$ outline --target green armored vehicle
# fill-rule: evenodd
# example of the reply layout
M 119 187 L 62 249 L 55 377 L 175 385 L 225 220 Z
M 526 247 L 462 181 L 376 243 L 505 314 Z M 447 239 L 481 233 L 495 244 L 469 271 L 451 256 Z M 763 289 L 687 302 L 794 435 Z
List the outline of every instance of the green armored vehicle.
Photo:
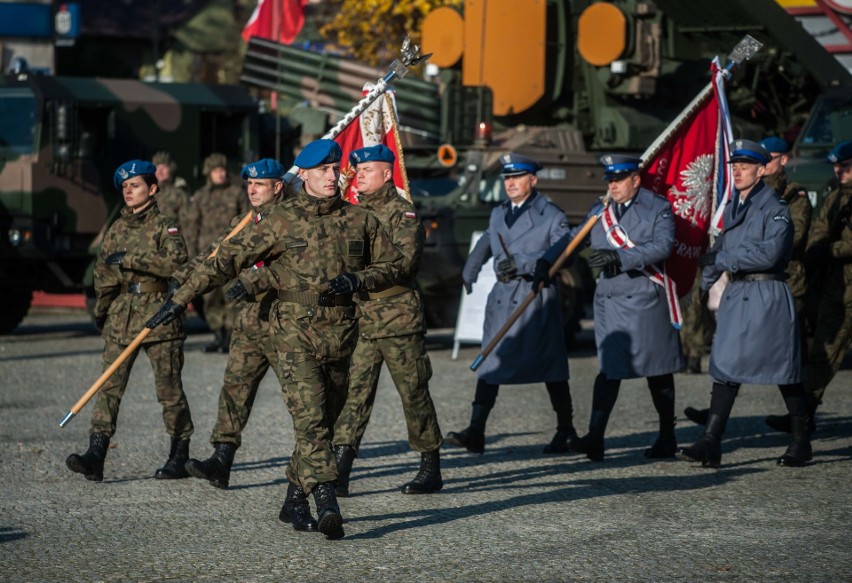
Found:
M 25 76 L 0 78 L 0 288 L 0 334 L 11 332 L 27 312 L 34 289 L 54 293 L 79 293 L 92 288 L 91 270 L 99 239 L 114 212 L 122 202 L 112 183 L 114 168 L 130 158 L 150 159 L 157 150 L 169 150 L 178 164 L 180 174 L 192 186 L 200 186 L 203 157 L 215 151 L 223 152 L 237 163 L 252 158 L 255 151 L 257 106 L 242 87 L 193 84 L 153 84 L 130 80 Z

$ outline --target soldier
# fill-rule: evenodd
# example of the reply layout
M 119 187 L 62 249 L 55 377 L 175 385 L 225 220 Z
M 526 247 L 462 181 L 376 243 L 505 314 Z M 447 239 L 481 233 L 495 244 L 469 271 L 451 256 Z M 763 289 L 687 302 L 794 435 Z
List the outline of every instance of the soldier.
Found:
M 588 434 L 572 443 L 572 450 L 584 454 L 593 461 L 602 461 L 604 456 L 604 435 L 609 416 L 615 404 L 622 379 L 645 377 L 659 418 L 659 434 L 655 443 L 643 453 L 650 458 L 666 458 L 675 456 L 676 449 L 674 404 L 676 399 L 673 373 L 684 367 L 679 337 L 671 321 L 664 279 L 653 276 L 649 269 L 658 269 L 669 256 L 675 241 L 675 226 L 671 206 L 667 200 L 640 186 L 639 158 L 612 154 L 601 157 L 612 203 L 604 212 L 599 225 L 591 231 L 589 243 L 594 250 L 588 265 L 603 268 L 594 295 L 595 333 L 600 371 L 594 382 L 592 409 Z M 537 264 L 533 285 L 541 281 L 547 283 L 546 272 L 581 227 L 577 227 L 549 249 Z M 589 217 L 601 210 L 601 202 L 591 208 Z
M 342 402 L 345 392 L 351 354 L 357 340 L 357 312 L 351 297 L 355 291 L 384 289 L 397 283 L 403 260 L 372 213 L 343 201 L 338 191 L 340 148 L 332 139 L 310 142 L 295 159 L 303 185 L 302 191 L 272 207 L 232 239 L 223 242 L 216 257 L 202 263 L 148 324 L 151 328 L 179 316 L 193 296 L 227 282 L 245 268 L 270 257 L 267 277 L 279 296 L 270 313 L 270 334 L 275 344 L 277 359 L 273 364 L 293 419 L 296 446 L 287 469 L 288 491 L 279 519 L 302 531 L 311 518 L 307 495 L 313 493 L 318 513 L 318 530 L 331 539 L 342 538 L 344 531 L 335 492 L 337 473 L 331 441 L 330 402 Z
M 209 248 L 236 215 L 244 216 L 248 209 L 247 198 L 240 187 L 230 184 L 227 169 L 227 159 L 223 154 L 213 153 L 204 160 L 203 172 L 207 179 L 207 183 L 193 194 L 191 206 L 188 214 L 191 227 L 187 239 L 192 257 Z M 235 311 L 233 303 L 225 301 L 222 288 L 217 288 L 202 297 L 203 316 L 214 335 L 214 341 L 203 348 L 204 352 L 228 352 Z
M 191 459 L 186 463 L 186 470 L 194 477 L 207 480 L 216 488 L 227 488 L 235 452 L 241 446 L 241 433 L 248 421 L 258 388 L 275 357 L 275 347 L 268 332 L 269 313 L 274 296 L 268 290 L 268 283 L 264 276 L 266 269 L 263 263 L 259 263 L 241 272 L 232 288 L 225 295 L 227 299 L 237 300 L 237 312 L 224 380 L 219 396 L 218 415 L 210 439 L 215 451 L 209 459 L 202 461 Z M 286 170 L 276 160 L 265 159 L 246 165 L 241 175 L 247 183 L 248 197 L 255 215 L 263 215 L 269 207 L 280 199 L 285 189 L 283 179 Z M 178 270 L 173 276 L 174 282 L 170 282 L 174 289 L 187 280 L 192 272 L 209 257 L 211 249 L 204 252 Z M 238 215 L 216 241 L 214 246 L 220 244 L 241 219 Z M 309 530 L 317 530 L 315 521 L 306 525 Z
M 186 232 L 190 200 L 185 180 L 176 176 L 177 166 L 171 154 L 165 151 L 159 151 L 152 157 L 152 162 L 155 166 L 159 189 L 156 198 L 157 205 L 161 213 L 178 223 L 182 231 Z
M 488 295 L 484 325 L 483 344 L 488 344 L 514 312 L 517 306 L 535 288 L 529 284 L 539 255 L 569 231 L 569 225 L 564 213 L 536 190 L 537 181 L 536 172 L 542 168 L 536 160 L 514 153 L 501 156 L 503 181 L 508 200 L 492 211 L 488 228 L 471 252 L 463 269 L 464 287 L 469 294 L 482 266 L 489 258 L 494 257 L 498 281 Z M 544 382 L 557 418 L 556 434 L 542 452 L 547 454 L 566 453 L 571 440 L 576 438 L 573 422 L 573 410 L 568 381 L 569 375 L 560 301 L 558 290 L 554 288 L 540 291 L 531 305 L 513 325 L 479 369 L 469 427 L 459 432 L 450 432 L 445 441 L 474 453 L 483 453 L 485 444 L 484 434 L 487 418 L 496 401 L 500 384 L 526 384 Z
M 838 187 L 829 193 L 813 222 L 809 232 L 807 246 L 807 268 L 813 283 L 820 291 L 814 335 L 808 354 L 805 388 L 807 393 L 810 423 L 809 430 L 813 431 L 815 427 L 813 418 L 827 387 L 837 372 L 846 354 L 852 346 L 852 140 L 836 144 L 828 156 L 838 180 Z M 790 415 L 778 416 L 773 415 L 766 419 L 766 424 L 777 431 L 790 432 L 794 427 Z
M 341 412 L 335 424 L 333 441 L 338 473 L 337 495 L 348 496 L 349 474 L 371 414 L 378 384 L 382 363 L 386 364 L 402 401 L 410 448 L 421 453 L 420 469 L 415 478 L 401 487 L 404 494 L 418 494 L 438 491 L 443 487 L 439 453 L 442 437 L 428 384 L 432 371 L 424 340 L 426 329 L 420 295 L 414 287 L 414 279 L 418 270 L 425 234 L 413 205 L 398 194 L 393 181 L 394 154 L 385 146 L 381 144 L 352 151 L 349 162 L 355 167 L 360 206 L 374 212 L 403 258 L 401 277 L 402 283 L 378 292 L 361 292 L 358 304 L 361 312 L 358 329 L 359 336 L 350 367 L 348 393 Z
M 719 467 L 721 460 L 721 441 L 725 426 L 741 384 L 777 384 L 792 416 L 794 439 L 776 463 L 783 466 L 801 466 L 811 459 L 811 447 L 807 429 L 806 395 L 802 383 L 799 324 L 792 295 L 784 271 L 792 255 L 793 227 L 788 208 L 762 179 L 771 156 L 760 144 L 747 140 L 737 140 L 730 145 L 735 192 L 725 211 L 723 231 L 711 250 L 698 260 L 703 269 L 702 290 L 708 290 L 727 270 L 730 281 L 724 290 L 717 314 L 717 328 L 711 351 L 710 372 L 713 382 L 709 414 L 704 434 L 693 446 L 681 448 L 678 453 L 679 459 L 701 462 L 703 466 Z
M 114 174 L 114 185 L 122 193 L 126 207 L 107 231 L 95 267 L 95 288 L 97 299 L 94 314 L 105 340 L 103 359 L 104 370 L 109 367 L 138 334 L 163 301 L 167 277 L 187 259 L 185 244 L 175 223 L 159 211 L 154 198 L 157 188 L 154 165 L 147 161 L 133 160 L 120 165 Z M 193 428 L 189 406 L 181 382 L 184 337 L 181 318 L 149 334 L 142 344 L 153 368 L 157 397 L 163 409 L 163 419 L 172 442 L 168 462 L 154 474 L 157 479 L 171 479 L 188 477 L 183 467 L 188 458 L 189 443 Z M 67 466 L 89 480 L 102 481 L 104 462 L 111 437 L 115 433 L 119 408 L 133 364 L 139 352 L 138 348 L 106 382 L 97 394 L 92 417 L 89 448 L 83 455 L 73 454 L 66 459 Z
M 794 298 L 799 322 L 802 346 L 806 346 L 804 319 L 804 300 L 807 289 L 804 261 L 805 251 L 811 219 L 812 208 L 805 188 L 794 182 L 789 182 L 785 170 L 788 159 L 789 145 L 783 139 L 776 137 L 766 137 L 758 143 L 771 155 L 771 160 L 765 165 L 764 183 L 775 191 L 787 205 L 792 222 L 794 235 L 792 257 L 786 269 L 787 281 Z M 697 410 L 688 406 L 683 412 L 689 419 L 698 424 L 705 424 L 710 409 Z M 706 308 L 706 302 L 698 302 L 702 308 Z M 807 354 L 803 350 L 803 357 Z

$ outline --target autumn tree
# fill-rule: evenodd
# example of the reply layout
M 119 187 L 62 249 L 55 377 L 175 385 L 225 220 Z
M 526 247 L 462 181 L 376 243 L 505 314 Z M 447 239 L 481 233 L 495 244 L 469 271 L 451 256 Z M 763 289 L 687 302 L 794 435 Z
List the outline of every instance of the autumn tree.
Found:
M 416 44 L 420 44 L 420 30 L 423 18 L 433 9 L 443 6 L 461 7 L 465 0 L 327 0 L 323 5 L 335 16 L 319 30 L 329 41 L 350 54 L 357 60 L 374 65 L 385 63 L 397 57 L 404 36 L 409 35 Z

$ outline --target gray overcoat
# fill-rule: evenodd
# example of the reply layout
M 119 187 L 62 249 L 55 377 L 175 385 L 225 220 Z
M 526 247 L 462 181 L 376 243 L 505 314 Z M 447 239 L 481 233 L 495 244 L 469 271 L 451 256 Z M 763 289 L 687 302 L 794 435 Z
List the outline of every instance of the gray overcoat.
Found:
M 672 251 L 675 240 L 675 224 L 669 201 L 644 188 L 640 189 L 618 222 L 636 247 L 617 250 L 621 263 L 621 271 L 613 275 L 602 274 L 598 280 L 594 298 L 594 325 L 600 371 L 609 379 L 624 379 L 670 374 L 683 368 L 683 359 L 678 331 L 671 324 L 665 291 L 662 286 L 655 284 L 639 270 L 652 265 L 661 266 Z M 615 249 L 607 240 L 603 223 L 599 222 L 593 228 L 585 243 L 595 249 Z M 575 227 L 564 241 L 550 249 L 544 258 L 552 263 L 580 227 Z M 590 211 L 587 220 L 602 207 L 599 202 Z
M 803 374 L 800 355 L 801 346 L 795 304 L 790 288 L 785 281 L 736 281 L 737 277 L 756 272 L 783 274 L 792 255 L 793 229 L 788 208 L 775 191 L 761 182 L 756 185 L 743 205 L 729 204 L 724 216 L 724 229 L 715 246 L 719 251 L 712 266 L 703 269 L 701 288 L 707 290 L 727 270 L 733 278 L 723 293 L 717 314 L 717 326 L 711 350 L 710 375 L 717 381 L 754 384 L 791 384 L 803 381 Z
M 537 193 L 527 209 L 515 221 L 511 228 L 506 226 L 505 215 L 511 204 L 507 201 L 492 211 L 488 229 L 471 252 L 463 268 L 463 278 L 470 283 L 475 281 L 484 263 L 494 256 L 495 265 L 507 257 L 499 239 L 501 235 L 516 262 L 520 277 L 507 283 L 496 282 L 487 298 L 484 327 L 483 346 L 487 345 L 532 290 L 531 278 L 536 262 L 545 250 L 569 231 L 568 221 L 562 210 Z M 490 384 L 525 384 L 567 380 L 569 374 L 559 294 L 556 285 L 551 285 L 536 297 L 478 369 L 478 378 Z

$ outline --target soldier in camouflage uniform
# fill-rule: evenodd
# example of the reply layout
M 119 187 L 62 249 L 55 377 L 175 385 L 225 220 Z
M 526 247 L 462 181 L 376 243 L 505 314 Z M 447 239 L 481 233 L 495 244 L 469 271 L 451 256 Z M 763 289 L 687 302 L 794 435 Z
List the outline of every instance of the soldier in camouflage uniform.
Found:
M 105 340 L 103 367 L 108 368 L 143 329 L 146 320 L 156 313 L 164 298 L 167 277 L 187 259 L 185 244 L 175 223 L 160 213 L 153 197 L 157 190 L 154 165 L 146 161 L 134 160 L 120 166 L 115 173 L 114 182 L 117 189 L 122 191 L 126 207 L 107 231 L 95 267 L 95 288 L 97 299 L 94 314 Z M 181 318 L 167 325 L 151 332 L 142 344 L 154 370 L 156 394 L 163 410 L 163 419 L 171 441 L 169 460 L 154 474 L 157 479 L 187 478 L 184 465 L 188 457 L 189 442 L 193 429 L 189 406 L 181 382 L 184 337 Z M 134 362 L 139 352 L 138 348 L 106 382 L 97 394 L 92 417 L 89 449 L 83 454 L 71 454 L 66 461 L 68 468 L 92 481 L 102 481 L 104 463 L 111 436 L 115 433 L 120 404 Z
M 401 487 L 404 494 L 418 494 L 439 491 L 443 485 L 440 469 L 439 449 L 443 441 L 428 385 L 432 370 L 424 339 L 426 328 L 420 294 L 414 287 L 414 279 L 418 270 L 425 234 L 412 204 L 399 195 L 392 178 L 395 155 L 385 146 L 381 144 L 353 151 L 350 156 L 351 165 L 355 167 L 360 206 L 374 212 L 404 258 L 402 275 L 403 283 L 378 292 L 362 292 L 358 303 L 361 310 L 358 343 L 352 356 L 348 392 L 345 403 L 334 427 L 334 445 L 338 474 L 337 495 L 348 496 L 349 474 L 371 414 L 383 361 L 386 365 L 402 400 L 410 447 L 421 454 L 420 470 L 414 479 Z
M 225 294 L 228 299 L 237 300 L 237 312 L 223 385 L 220 391 L 217 419 L 210 440 L 215 452 L 209 459 L 202 461 L 191 459 L 186 463 L 186 469 L 192 476 L 208 480 L 216 488 L 227 488 L 235 452 L 241 446 L 241 433 L 248 421 L 258 388 L 275 356 L 275 346 L 268 333 L 269 313 L 274 297 L 268 290 L 268 283 L 263 276 L 265 265 L 261 262 L 241 272 L 232 288 Z M 269 207 L 280 199 L 285 189 L 282 179 L 286 171 L 276 160 L 264 159 L 248 165 L 242 170 L 242 178 L 247 181 L 248 197 L 255 215 L 262 215 Z M 174 289 L 187 280 L 191 274 L 229 234 L 242 218 L 236 216 L 210 249 L 206 249 L 192 261 L 185 264 L 173 274 L 170 284 Z
M 186 182 L 181 178 L 176 176 L 177 166 L 170 153 L 165 151 L 159 151 L 153 156 L 152 161 L 156 168 L 156 176 L 158 180 L 158 192 L 156 196 L 157 205 L 161 213 L 170 218 L 178 224 L 182 230 L 186 233 L 190 200 Z
M 805 388 L 810 397 L 811 421 L 828 385 L 836 374 L 845 356 L 852 346 L 852 140 L 838 143 L 828 155 L 828 160 L 833 163 L 835 175 L 838 179 L 838 187 L 830 192 L 813 221 L 808 234 L 806 264 L 812 284 L 820 291 L 814 336 L 809 348 L 805 384 Z M 790 415 L 778 416 L 769 416 L 766 420 L 767 425 L 779 431 L 791 432 Z M 810 431 L 816 428 L 811 422 Z
M 707 307 L 706 302 L 702 301 L 700 289 L 701 272 L 699 270 L 691 291 L 687 297 L 688 301 L 683 302 L 683 323 L 680 333 L 682 348 L 686 363 L 685 372 L 691 374 L 701 374 L 701 359 L 707 352 L 712 339 L 712 335 L 715 328 L 715 317 Z
M 296 446 L 287 469 L 289 483 L 287 496 L 279 518 L 299 528 L 311 518 L 307 495 L 313 493 L 318 511 L 318 530 L 333 540 L 344 535 L 335 489 L 337 473 L 331 442 L 331 404 L 345 394 L 350 358 L 357 340 L 357 311 L 351 297 L 355 291 L 384 289 L 398 283 L 403 259 L 372 213 L 343 201 L 338 190 L 340 147 L 331 140 L 318 140 L 305 147 L 295 161 L 304 184 L 302 191 L 274 206 L 229 241 L 223 242 L 216 257 L 203 263 L 148 324 L 153 327 L 179 316 L 196 294 L 226 283 L 243 269 L 269 257 L 267 277 L 279 296 L 270 313 L 270 333 L 278 352 L 274 366 L 293 419 Z
M 247 198 L 241 187 L 230 184 L 227 171 L 227 159 L 223 154 L 213 153 L 204 160 L 203 172 L 207 179 L 206 184 L 194 193 L 188 213 L 189 228 L 186 237 L 191 257 L 206 251 L 235 216 L 244 216 L 248 210 Z M 234 303 L 224 300 L 224 289 L 218 288 L 202 297 L 203 316 L 214 335 L 213 343 L 203 348 L 205 352 L 227 352 L 235 313 Z

